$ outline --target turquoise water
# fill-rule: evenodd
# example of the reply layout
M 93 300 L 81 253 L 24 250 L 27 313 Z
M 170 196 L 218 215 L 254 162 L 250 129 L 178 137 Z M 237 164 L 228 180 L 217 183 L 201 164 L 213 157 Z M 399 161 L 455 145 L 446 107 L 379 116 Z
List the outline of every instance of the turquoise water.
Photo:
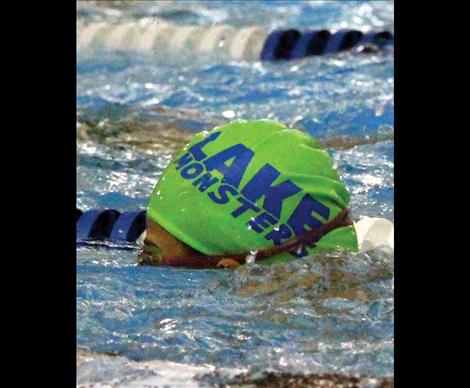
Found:
M 184 363 L 248 367 L 252 372 L 267 370 L 362 373 L 384 376 L 393 374 L 393 253 L 378 250 L 367 254 L 310 258 L 284 266 L 268 268 L 252 265 L 237 271 L 199 271 L 137 267 L 135 261 L 136 251 L 78 248 L 77 254 L 77 345 L 98 352 L 110 352 L 138 360 L 166 360 Z M 237 118 L 269 118 L 278 120 L 316 136 L 327 145 L 351 194 L 353 216 L 356 220 L 365 215 L 393 219 L 393 129 L 394 58 L 392 49 L 379 54 L 361 55 L 353 52 L 327 57 L 315 57 L 293 62 L 270 63 L 223 61 L 217 58 L 168 56 L 153 58 L 128 53 L 80 52 L 77 65 L 77 120 L 95 125 L 117 135 L 124 131 L 122 123 L 146 124 L 156 122 L 194 132 Z M 247 2 L 240 5 L 227 2 L 136 3 L 128 7 L 110 9 L 87 4 L 79 5 L 78 17 L 87 20 L 124 20 L 159 16 L 179 24 L 210 24 L 220 22 L 240 27 L 255 24 L 267 27 L 330 28 L 371 26 L 375 29 L 393 29 L 393 2 Z M 111 143 L 94 139 L 77 144 L 77 207 L 83 210 L 95 207 L 113 207 L 121 210 L 145 207 L 150 193 L 171 156 L 170 149 L 152 153 L 135 145 Z M 277 285 L 270 288 L 254 287 L 261 284 Z M 160 135 L 155 129 L 154 137 L 157 143 Z

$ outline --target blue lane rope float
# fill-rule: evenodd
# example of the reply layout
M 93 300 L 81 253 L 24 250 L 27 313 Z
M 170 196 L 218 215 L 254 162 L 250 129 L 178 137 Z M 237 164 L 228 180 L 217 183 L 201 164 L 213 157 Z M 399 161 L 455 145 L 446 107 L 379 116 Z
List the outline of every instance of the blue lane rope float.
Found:
M 77 222 L 76 226 L 77 232 L 77 241 L 82 242 L 89 240 L 107 240 L 117 242 L 135 242 L 146 229 L 146 214 L 145 210 L 129 211 L 122 213 L 114 209 L 92 209 L 85 212 L 77 209 Z
M 393 43 L 393 34 L 388 31 L 379 31 L 363 32 L 352 29 L 345 29 L 333 32 L 324 29 L 300 32 L 296 29 L 283 29 L 269 32 L 259 27 L 246 27 L 238 30 L 230 26 L 218 25 L 208 28 L 201 26 L 181 26 L 157 20 L 151 24 L 128 23 L 111 25 L 104 23 L 77 24 L 77 49 L 82 50 L 91 48 L 101 50 L 136 51 L 155 56 L 164 55 L 169 52 L 203 55 L 211 53 L 240 60 L 255 60 L 259 59 L 268 61 L 298 59 L 310 56 L 332 54 L 351 49 L 359 45 L 373 45 L 380 49 Z
M 327 43 L 322 54 L 328 54 L 335 53 L 349 49 L 356 45 L 359 41 L 362 34 L 361 32 L 353 30 L 342 30 L 337 32 L 330 36 L 330 38 Z
M 78 218 L 77 223 L 77 239 L 85 239 L 90 237 L 91 229 L 97 218 L 101 214 L 101 210 L 94 209 L 88 211 L 84 213 Z
M 348 50 L 359 44 L 361 38 L 362 38 L 363 34 L 361 31 L 353 30 L 349 30 L 344 34 L 339 49 L 341 51 Z
M 385 45 L 393 44 L 394 40 L 394 37 L 392 33 L 388 31 L 383 31 L 381 32 L 370 32 L 363 34 L 362 38 L 361 39 L 360 44 L 372 44 L 377 46 L 382 49 Z
M 332 34 L 327 30 L 319 30 L 305 33 L 301 35 L 296 44 L 289 55 L 289 59 L 298 59 L 313 55 L 321 55 L 325 48 L 326 44 Z
M 283 30 L 273 31 L 268 37 L 265 42 L 262 50 L 260 56 L 261 60 L 269 60 L 284 59 L 288 59 L 291 52 L 298 40 L 300 36 L 300 32 L 294 29 L 287 30 Z
M 146 227 L 146 212 L 142 210 L 143 211 L 131 211 L 122 213 L 115 223 L 109 236 L 111 240 L 118 241 L 122 241 L 131 242 L 136 241 L 145 229 Z

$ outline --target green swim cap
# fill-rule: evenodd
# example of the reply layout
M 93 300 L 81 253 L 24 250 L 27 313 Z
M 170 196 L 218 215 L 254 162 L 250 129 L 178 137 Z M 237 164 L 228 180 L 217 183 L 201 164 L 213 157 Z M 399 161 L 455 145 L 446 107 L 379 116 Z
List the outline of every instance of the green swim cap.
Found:
M 203 254 L 216 255 L 250 252 L 279 245 L 331 220 L 349 206 L 350 197 L 348 191 L 341 182 L 329 156 L 310 135 L 269 120 L 237 121 L 196 134 L 188 145 L 173 158 L 153 191 L 148 207 L 147 215 L 180 240 Z M 354 251 L 358 249 L 355 228 L 351 225 L 337 228 L 323 236 L 313 247 L 306 247 L 296 252 L 279 254 L 261 261 L 263 263 L 286 262 L 310 254 L 336 249 Z

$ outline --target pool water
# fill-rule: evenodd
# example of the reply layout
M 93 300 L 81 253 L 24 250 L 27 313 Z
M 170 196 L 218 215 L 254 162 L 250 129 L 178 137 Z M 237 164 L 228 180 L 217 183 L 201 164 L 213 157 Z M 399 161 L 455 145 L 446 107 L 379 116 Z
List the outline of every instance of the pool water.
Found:
M 98 207 L 123 210 L 145 208 L 150 194 L 172 154 L 191 134 L 234 119 L 275 119 L 318 137 L 331 154 L 351 194 L 351 207 L 355 221 L 363 216 L 384 217 L 393 221 L 394 151 L 393 130 L 394 56 L 392 48 L 377 54 L 342 53 L 338 55 L 272 63 L 227 61 L 214 57 L 165 55 L 152 57 L 123 52 L 79 52 L 77 60 L 77 207 L 82 210 Z M 191 365 L 206 365 L 247 369 L 251 373 L 266 371 L 359 373 L 380 376 L 393 376 L 394 324 L 393 282 L 394 254 L 383 249 L 356 255 L 332 254 L 298 260 L 287 265 L 268 267 L 252 264 L 235 271 L 200 271 L 136 266 L 137 247 L 129 251 L 81 247 L 77 249 L 77 347 L 93 352 L 119 355 L 134 361 L 162 360 Z M 221 23 L 242 27 L 255 24 L 270 30 L 277 27 L 324 28 L 393 29 L 393 2 L 293 2 L 231 2 L 120 2 L 106 6 L 79 1 L 77 18 L 85 21 L 102 20 L 111 22 L 159 17 L 177 24 L 211 25 Z M 78 383 L 106 380 L 107 376 L 100 367 L 92 372 L 78 368 Z M 109 364 L 114 376 L 126 375 L 126 369 Z

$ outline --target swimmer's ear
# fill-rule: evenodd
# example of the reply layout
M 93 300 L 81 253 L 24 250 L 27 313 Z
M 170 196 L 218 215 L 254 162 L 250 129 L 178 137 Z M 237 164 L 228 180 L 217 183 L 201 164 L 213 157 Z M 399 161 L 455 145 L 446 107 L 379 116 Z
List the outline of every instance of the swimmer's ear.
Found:
M 218 262 L 217 267 L 217 268 L 234 269 L 238 268 L 241 264 L 234 260 L 230 259 L 222 259 Z

